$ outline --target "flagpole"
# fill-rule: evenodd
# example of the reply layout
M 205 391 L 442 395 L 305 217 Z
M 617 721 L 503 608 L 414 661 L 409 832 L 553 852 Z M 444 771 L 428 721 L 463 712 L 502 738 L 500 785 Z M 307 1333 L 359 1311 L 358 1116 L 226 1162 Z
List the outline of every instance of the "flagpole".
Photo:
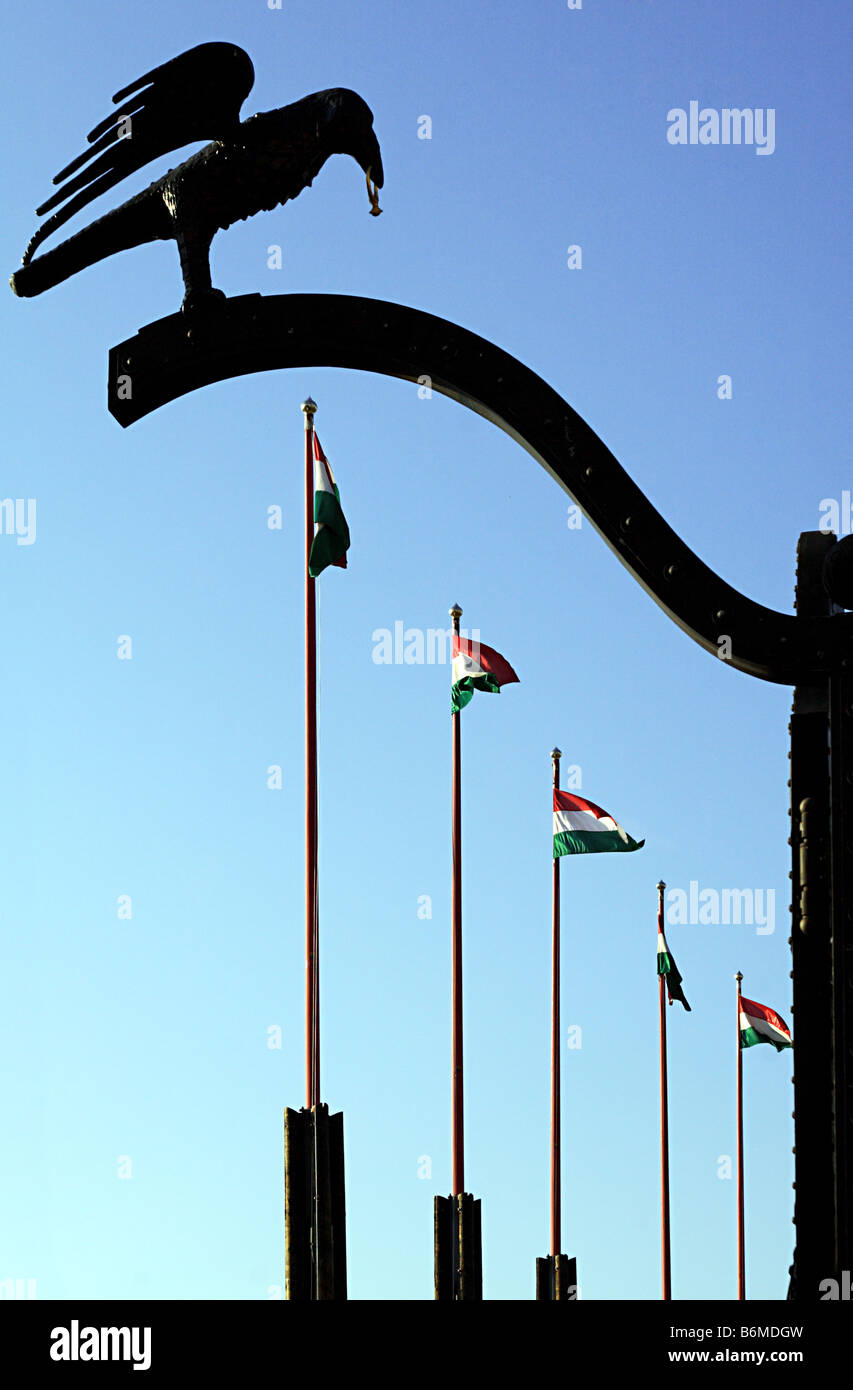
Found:
M 454 1196 L 464 1192 L 464 1113 L 462 971 L 462 893 L 461 870 L 461 736 L 460 713 L 457 709 L 451 716 L 452 722 L 452 1188 Z M 454 636 L 459 637 L 459 620 L 462 614 L 461 608 L 456 603 L 450 610 Z
M 318 959 L 317 828 L 317 787 L 316 610 L 315 580 L 309 574 L 309 558 L 314 536 L 314 420 L 317 405 L 310 397 L 302 403 L 305 425 L 305 731 L 306 765 L 305 821 L 306 875 L 305 905 L 306 909 L 306 970 L 305 1017 L 306 1039 L 306 1106 L 309 1110 L 319 1103 L 320 1079 Z
M 561 1252 L 561 1084 L 560 1059 L 560 857 L 554 855 L 552 870 L 552 1016 L 551 1039 L 551 1143 L 550 1166 L 551 1194 L 551 1256 L 558 1256 Z M 560 788 L 559 768 L 561 750 L 555 746 L 551 753 L 554 791 Z
M 737 993 L 736 1037 L 737 1051 L 737 1180 L 738 1266 L 738 1300 L 745 1300 L 745 1242 L 744 1197 L 743 1124 L 742 1051 L 740 1037 L 741 990 L 742 972 L 737 972 L 735 976 Z
M 664 974 L 659 974 L 660 1062 L 661 1163 L 661 1229 L 662 1251 L 662 1301 L 671 1301 L 671 1262 L 668 1119 L 667 1037 L 666 1032 L 666 990 Z M 657 884 L 658 898 L 658 934 L 664 931 L 664 896 L 666 885 L 661 881 Z

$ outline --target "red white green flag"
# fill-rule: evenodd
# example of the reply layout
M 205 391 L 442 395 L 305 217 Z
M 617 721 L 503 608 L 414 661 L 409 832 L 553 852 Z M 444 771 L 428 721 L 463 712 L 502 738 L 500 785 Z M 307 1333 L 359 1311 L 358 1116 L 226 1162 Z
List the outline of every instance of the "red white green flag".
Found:
M 657 945 L 657 974 L 665 978 L 668 997 L 670 1006 L 675 1000 L 680 1001 L 688 1012 L 692 1010 L 682 990 L 682 977 L 677 967 L 665 937 L 663 929 L 659 926 Z
M 322 449 L 318 436 L 314 432 L 314 512 L 315 532 L 309 556 L 308 571 L 311 578 L 316 578 L 331 564 L 343 568 L 347 568 L 346 553 L 350 545 L 349 530 L 340 503 L 339 493 L 329 464 Z
M 740 1047 L 745 1048 L 761 1043 L 770 1043 L 779 1051 L 793 1046 L 790 1030 L 780 1015 L 770 1008 L 741 996 L 740 1002 L 739 1025 Z
M 518 683 L 519 679 L 512 667 L 500 654 L 484 644 L 464 639 L 454 634 L 452 646 L 452 712 L 457 713 L 469 703 L 475 690 L 498 694 L 502 686 L 511 683 Z
M 555 789 L 553 811 L 553 858 L 568 854 L 639 850 L 646 841 L 635 841 L 606 811 L 585 799 L 568 792 Z

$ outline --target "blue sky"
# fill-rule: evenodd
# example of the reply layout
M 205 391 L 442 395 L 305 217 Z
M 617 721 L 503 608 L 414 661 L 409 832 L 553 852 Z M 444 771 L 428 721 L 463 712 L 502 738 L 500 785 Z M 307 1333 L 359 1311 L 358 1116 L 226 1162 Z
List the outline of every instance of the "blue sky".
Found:
M 2 796 L 0 1278 L 36 1279 L 39 1297 L 267 1298 L 283 1281 L 281 1108 L 302 1103 L 302 400 L 310 391 L 353 535 L 349 569 L 321 580 L 321 877 L 324 1100 L 345 1112 L 350 1296 L 431 1298 L 432 1197 L 450 1190 L 449 669 L 374 661 L 379 629 L 445 627 L 450 604 L 516 667 L 522 684 L 473 702 L 464 717 L 467 1181 L 483 1202 L 486 1297 L 528 1299 L 547 1240 L 551 746 L 581 769 L 583 791 L 647 844 L 640 854 L 563 861 L 563 1023 L 581 1029 L 582 1047 L 563 1051 L 564 1249 L 577 1256 L 584 1298 L 659 1297 L 656 883 L 775 893 L 775 926 L 673 924 L 668 934 L 694 1012 L 669 1012 L 674 1296 L 714 1300 L 735 1294 L 735 1182 L 718 1175 L 734 1149 L 734 985 L 790 1018 L 786 727 L 791 691 L 744 677 L 691 644 L 639 588 L 589 526 L 568 528 L 569 499 L 512 440 L 460 406 L 389 379 L 325 369 L 256 375 L 197 392 L 123 432 L 105 410 L 107 349 L 179 306 L 182 284 L 172 243 L 115 256 L 33 301 L 2 300 L 6 350 L 2 497 L 37 499 L 36 542 L 0 534 L 4 627 Z M 298 202 L 237 225 L 213 242 L 213 281 L 229 294 L 319 291 L 369 295 L 422 307 L 489 337 L 541 374 L 583 415 L 686 542 L 729 582 L 769 607 L 791 611 L 797 534 L 819 527 L 822 501 L 849 489 L 849 7 L 778 0 L 701 5 L 680 0 L 473 5 L 291 0 L 283 5 L 176 2 L 166 11 L 93 3 L 19 10 L 0 58 L 7 148 L 3 262 L 11 274 L 36 224 L 32 211 L 121 85 L 202 40 L 231 39 L 252 53 L 257 81 L 243 111 L 268 110 L 333 84 L 356 88 L 372 107 L 385 161 L 384 216 L 370 219 L 361 171 L 336 157 Z M 749 1295 L 783 1299 L 793 1244 L 790 1057 L 759 1047 L 744 1057 Z M 775 111 L 775 148 L 670 145 L 666 114 L 691 103 Z M 282 507 L 282 530 L 267 529 L 268 506 Z M 267 789 L 269 766 L 282 767 L 282 791 Z M 176 160 L 136 175 L 135 190 Z

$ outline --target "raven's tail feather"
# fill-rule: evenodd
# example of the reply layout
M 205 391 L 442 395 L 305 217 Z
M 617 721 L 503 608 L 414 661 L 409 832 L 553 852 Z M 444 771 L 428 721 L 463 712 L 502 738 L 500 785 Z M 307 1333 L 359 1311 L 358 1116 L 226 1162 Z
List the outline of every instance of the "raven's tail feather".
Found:
M 173 234 L 171 222 L 164 204 L 160 198 L 148 202 L 143 198 L 134 198 L 93 223 L 59 245 L 22 265 L 10 278 L 11 289 L 19 297 L 34 297 L 62 282 L 79 271 L 113 254 L 157 239 L 166 239 Z

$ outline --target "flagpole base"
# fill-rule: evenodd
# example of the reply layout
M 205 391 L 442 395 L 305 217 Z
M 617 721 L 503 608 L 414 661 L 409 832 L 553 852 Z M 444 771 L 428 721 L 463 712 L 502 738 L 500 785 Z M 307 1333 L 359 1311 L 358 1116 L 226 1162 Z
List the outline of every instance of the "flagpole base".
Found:
M 346 1229 L 343 1124 L 342 1112 L 330 1116 L 328 1106 L 322 1103 L 310 1109 L 284 1109 L 285 1167 L 285 1203 L 286 1299 L 292 1301 L 347 1300 Z
M 577 1261 L 575 1257 L 570 1258 L 563 1253 L 556 1256 L 536 1257 L 536 1299 L 549 1301 L 578 1300 L 577 1272 Z
M 482 1234 L 481 1201 L 468 1193 L 461 1193 L 454 1196 L 436 1196 L 434 1200 L 434 1273 L 435 1299 L 443 1301 L 482 1301 Z

